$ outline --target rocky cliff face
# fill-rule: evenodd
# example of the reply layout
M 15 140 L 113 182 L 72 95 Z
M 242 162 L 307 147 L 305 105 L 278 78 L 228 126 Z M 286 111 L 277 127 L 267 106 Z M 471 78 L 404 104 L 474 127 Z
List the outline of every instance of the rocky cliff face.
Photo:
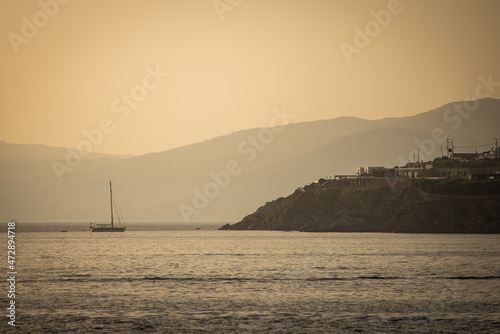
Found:
M 254 213 L 247 216 L 240 222 L 232 225 L 226 224 L 220 229 L 243 230 L 289 230 L 323 232 L 396 232 L 419 233 L 500 233 L 500 195 L 484 196 L 444 196 L 426 193 L 410 185 L 397 184 L 392 186 L 384 185 L 369 187 L 357 187 L 333 188 L 314 187 L 306 190 L 299 188 L 290 196 L 266 203 Z

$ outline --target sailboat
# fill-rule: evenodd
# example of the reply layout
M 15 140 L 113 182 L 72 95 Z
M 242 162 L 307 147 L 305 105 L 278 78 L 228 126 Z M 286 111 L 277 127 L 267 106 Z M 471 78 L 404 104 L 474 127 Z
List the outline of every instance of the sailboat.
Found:
M 109 184 L 110 188 L 110 193 L 111 215 L 111 223 L 109 224 L 96 224 L 96 226 L 93 226 L 91 222 L 90 227 L 90 231 L 93 232 L 124 232 L 126 228 L 121 226 L 121 223 L 119 219 L 119 215 L 117 214 L 118 219 L 120 226 L 121 227 L 115 227 L 114 225 L 113 208 L 113 201 L 112 184 L 110 180 Z

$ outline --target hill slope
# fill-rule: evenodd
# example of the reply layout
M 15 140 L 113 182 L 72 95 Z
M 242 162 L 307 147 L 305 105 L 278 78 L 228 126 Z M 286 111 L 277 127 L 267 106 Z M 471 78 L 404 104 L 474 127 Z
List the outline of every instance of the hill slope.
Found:
M 0 161 L 0 219 L 16 219 L 22 221 L 107 221 L 107 180 L 112 180 L 125 218 L 129 221 L 182 221 L 187 217 L 180 212 L 180 206 L 190 207 L 189 221 L 237 221 L 263 203 L 290 193 L 297 187 L 319 178 L 336 174 L 351 174 L 358 165 L 394 166 L 408 160 L 417 146 L 416 141 L 430 143 L 433 129 L 441 128 L 446 136 L 455 139 L 456 144 L 461 141 L 492 142 L 496 124 L 500 124 L 500 100 L 482 99 L 476 111 L 456 129 L 442 117 L 450 109 L 449 105 L 413 117 L 373 121 L 347 117 L 304 123 L 288 124 L 279 132 L 268 129 L 251 129 L 167 151 L 125 159 L 107 156 L 83 160 L 79 166 L 64 174 L 63 182 L 59 182 L 53 170 L 54 161 L 65 164 L 65 155 L 50 154 L 40 149 L 37 157 L 27 161 L 7 159 Z M 237 172 L 215 189 L 213 176 L 226 172 L 228 163 L 238 163 Z M 420 154 L 432 158 L 440 154 L 440 143 L 434 143 L 434 147 L 429 154 L 422 148 Z M 17 152 L 24 154 L 21 149 L 13 152 L 4 152 L 5 157 Z M 203 193 L 204 200 L 200 199 L 199 193 Z

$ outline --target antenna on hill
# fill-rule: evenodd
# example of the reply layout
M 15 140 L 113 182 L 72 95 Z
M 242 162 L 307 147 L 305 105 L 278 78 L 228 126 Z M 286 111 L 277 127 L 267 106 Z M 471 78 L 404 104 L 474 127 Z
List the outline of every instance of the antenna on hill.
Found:
M 494 138 L 495 140 L 495 159 L 498 158 L 498 138 Z
M 454 151 L 453 140 L 448 138 L 446 139 L 447 143 L 446 145 L 447 151 L 447 157 L 453 159 Z M 450 146 L 450 142 L 451 144 L 451 149 Z

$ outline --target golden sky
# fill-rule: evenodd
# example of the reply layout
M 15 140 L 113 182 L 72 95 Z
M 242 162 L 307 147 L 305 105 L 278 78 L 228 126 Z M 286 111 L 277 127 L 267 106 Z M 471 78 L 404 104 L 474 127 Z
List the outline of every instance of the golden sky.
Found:
M 0 27 L 2 38 L 0 45 L 0 140 L 16 143 L 33 143 L 74 148 L 85 139 L 84 130 L 95 135 L 92 149 L 97 152 L 124 154 L 139 154 L 170 149 L 243 129 L 268 126 L 274 109 L 285 107 L 296 116 L 294 122 L 349 116 L 371 119 L 413 115 L 474 94 L 480 76 L 500 83 L 500 0 L 392 0 L 388 1 L 334 0 L 74 0 L 0 1 Z M 483 89 L 479 95 L 500 98 L 500 85 L 493 93 Z M 93 130 L 100 127 L 107 132 L 100 138 Z M 345 46 L 357 50 L 345 57 Z

